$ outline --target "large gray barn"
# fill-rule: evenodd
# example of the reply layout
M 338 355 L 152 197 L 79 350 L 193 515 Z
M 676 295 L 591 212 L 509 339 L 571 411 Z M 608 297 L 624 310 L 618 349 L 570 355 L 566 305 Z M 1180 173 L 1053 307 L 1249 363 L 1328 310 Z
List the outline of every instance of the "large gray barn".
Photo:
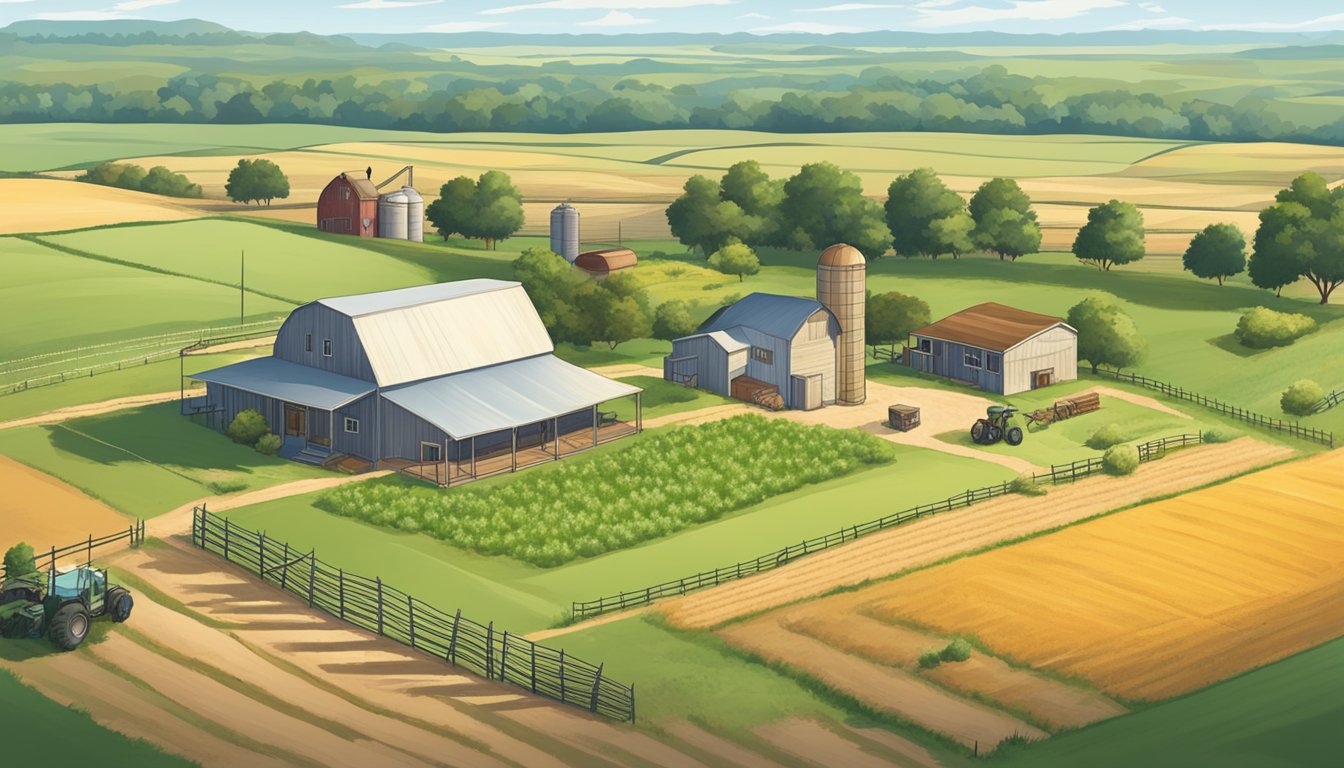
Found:
M 639 389 L 564 362 L 553 355 L 554 347 L 527 294 L 517 282 L 477 279 L 314 301 L 293 311 L 278 332 L 272 355 L 192 375 L 207 384 L 207 395 L 187 404 L 192 412 L 210 414 L 226 425 L 242 410 L 255 409 L 264 415 L 271 430 L 285 439 L 280 454 L 303 461 L 398 468 L 444 485 L 555 458 L 640 429 Z M 634 424 L 619 421 L 601 405 L 626 396 L 634 400 Z

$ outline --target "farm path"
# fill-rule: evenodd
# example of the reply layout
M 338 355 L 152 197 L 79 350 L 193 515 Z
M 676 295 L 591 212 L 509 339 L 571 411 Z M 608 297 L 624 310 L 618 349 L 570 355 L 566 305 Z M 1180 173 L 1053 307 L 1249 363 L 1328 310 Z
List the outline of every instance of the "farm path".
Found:
M 878 664 L 850 654 L 811 637 L 790 631 L 775 614 L 723 627 L 717 633 L 731 644 L 774 663 L 782 663 L 852 697 L 867 707 L 894 715 L 930 731 L 950 737 L 970 748 L 978 744 L 981 752 L 988 752 L 1005 739 L 1016 736 L 1038 739 L 1048 737 L 1047 733 L 1019 719 L 988 706 L 971 701 L 934 686 L 899 668 Z
M 1089 388 L 1076 393 L 1073 397 L 1094 393 L 1100 394 L 1137 405 L 1166 414 L 1189 420 L 1193 420 L 1192 416 L 1176 409 L 1169 405 L 1154 398 L 1103 385 Z
M 186 352 L 187 356 L 207 355 L 240 350 L 252 349 L 257 347 L 273 345 L 277 337 L 273 336 L 263 337 L 204 347 Z
M 779 569 L 664 602 L 660 608 L 674 625 L 689 628 L 713 627 L 733 619 L 922 566 L 1019 537 L 1045 531 L 1148 500 L 1206 485 L 1292 456 L 1293 450 L 1244 437 L 1228 443 L 1187 449 L 1141 466 L 1134 476 L 1123 478 L 1097 476 L 1066 486 L 1053 487 L 1042 497 L 1011 495 L 912 522 L 801 559 Z
M 0 429 L 6 429 L 26 426 L 55 424 L 81 418 L 109 413 L 132 408 L 169 402 L 177 399 L 184 393 L 175 391 L 131 396 L 92 403 L 64 407 L 33 416 L 0 422 Z M 186 390 L 185 394 L 189 397 L 204 394 L 205 388 Z

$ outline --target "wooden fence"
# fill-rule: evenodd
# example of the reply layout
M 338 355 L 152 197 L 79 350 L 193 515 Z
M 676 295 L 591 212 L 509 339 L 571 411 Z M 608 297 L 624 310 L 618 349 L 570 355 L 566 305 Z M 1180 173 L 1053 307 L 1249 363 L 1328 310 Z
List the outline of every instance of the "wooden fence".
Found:
M 1315 406 L 1315 413 L 1322 413 L 1331 409 L 1339 405 L 1344 398 L 1344 389 L 1339 389 L 1328 394 Z
M 193 510 L 192 544 L 219 555 L 328 614 L 446 661 L 450 665 L 528 690 L 533 694 L 583 708 L 595 714 L 619 721 L 635 721 L 635 689 L 606 677 L 603 665 L 595 665 L 495 627 L 493 622 L 482 624 L 463 616 L 460 610 L 448 614 L 377 579 L 353 574 L 318 560 L 314 551 L 298 551 L 261 533 L 238 527 L 199 506 Z
M 1208 408 L 1246 423 L 1333 448 L 1334 442 L 1333 433 L 1327 431 L 1269 417 L 1174 385 L 1135 374 L 1099 368 L 1097 373 L 1112 377 L 1118 381 L 1130 383 Z
M 631 591 L 592 600 L 572 603 L 572 619 L 577 620 L 613 611 L 646 605 L 658 600 L 718 585 L 777 568 L 806 555 L 825 550 L 876 532 L 928 516 L 970 506 L 986 500 L 1016 492 L 1012 483 L 1001 483 L 967 491 L 942 500 L 917 506 L 779 549 L 750 560 Z M 1065 464 L 1052 465 L 1049 470 L 1031 475 L 1032 482 L 1058 484 L 1079 480 L 1104 471 L 1102 457 L 1092 457 Z M 1141 463 L 1161 458 L 1171 450 L 1204 442 L 1202 433 L 1166 437 L 1136 446 Z
M 53 546 L 48 550 L 36 554 L 35 563 L 38 571 L 45 572 L 52 570 L 62 560 L 83 555 L 86 566 L 92 563 L 94 550 L 125 540 L 132 546 L 137 546 L 145 540 L 145 528 L 143 520 L 138 520 L 125 530 L 99 537 L 89 536 L 86 540 L 58 548 Z M 0 582 L 7 576 L 6 570 L 0 564 Z

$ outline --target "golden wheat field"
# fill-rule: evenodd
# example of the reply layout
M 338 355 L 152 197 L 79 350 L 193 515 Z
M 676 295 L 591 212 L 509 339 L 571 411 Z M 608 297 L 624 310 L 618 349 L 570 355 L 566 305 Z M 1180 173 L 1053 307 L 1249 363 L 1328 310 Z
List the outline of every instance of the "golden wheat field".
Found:
M 199 217 L 199 212 L 173 199 L 129 190 L 51 179 L 0 179 L 0 200 L 5 200 L 5 215 L 0 218 L 0 235 L 7 234 L 61 230 L 142 221 L 174 221 Z
M 1109 693 L 1134 700 L 1158 700 L 1189 692 L 1344 635 L 1344 471 L 1344 454 L 1339 451 L 1241 477 L 1225 484 L 1146 505 L 1036 539 L 918 572 L 870 590 L 869 614 L 884 621 L 909 621 L 943 632 L 975 636 L 997 654 L 1059 673 L 1086 678 Z

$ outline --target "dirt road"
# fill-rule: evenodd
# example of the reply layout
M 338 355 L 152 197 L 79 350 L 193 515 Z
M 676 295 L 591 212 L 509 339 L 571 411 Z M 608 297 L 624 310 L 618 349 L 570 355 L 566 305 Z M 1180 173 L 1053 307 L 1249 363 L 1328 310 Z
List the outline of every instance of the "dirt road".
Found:
M 177 400 L 184 393 L 177 391 L 132 396 L 56 409 L 42 414 L 8 421 L 0 422 L 0 429 L 60 423 L 75 419 L 104 414 L 127 409 Z M 205 388 L 186 390 L 185 395 L 189 397 L 205 394 Z
M 1044 531 L 1154 498 L 1205 485 L 1292 456 L 1292 450 L 1243 437 L 1230 443 L 1189 449 L 1141 466 L 1134 476 L 1126 478 L 1095 477 L 1070 485 L 1053 488 L 1043 497 L 1009 496 L 921 520 L 801 559 L 783 568 L 665 602 L 659 607 L 673 624 L 689 628 L 713 627 L 730 620 L 826 592 L 834 588 L 862 583 L 1022 536 Z

